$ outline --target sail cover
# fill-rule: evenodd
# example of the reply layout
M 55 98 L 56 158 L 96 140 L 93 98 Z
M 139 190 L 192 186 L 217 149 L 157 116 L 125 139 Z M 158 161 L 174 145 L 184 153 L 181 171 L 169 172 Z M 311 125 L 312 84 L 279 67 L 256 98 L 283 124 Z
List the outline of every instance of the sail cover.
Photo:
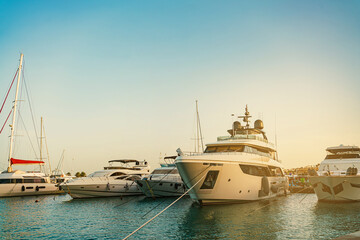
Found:
M 44 162 L 43 161 L 29 160 L 24 160 L 11 158 L 11 165 L 18 164 L 44 164 Z

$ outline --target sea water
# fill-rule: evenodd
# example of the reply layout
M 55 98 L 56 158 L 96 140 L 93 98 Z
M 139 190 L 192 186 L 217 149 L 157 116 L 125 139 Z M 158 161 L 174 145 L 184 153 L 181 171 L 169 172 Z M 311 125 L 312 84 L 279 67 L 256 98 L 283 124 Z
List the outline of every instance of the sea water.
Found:
M 315 194 L 294 194 L 274 200 L 240 204 L 204 206 L 197 205 L 188 197 L 183 198 L 150 223 L 133 235 L 130 239 L 331 239 L 360 230 L 360 203 L 326 203 L 318 202 Z M 177 198 L 156 199 L 146 198 L 142 196 L 118 198 L 99 198 L 74 200 L 68 195 L 53 196 L 0 198 L 0 239 L 121 239 L 125 237 L 174 201 Z

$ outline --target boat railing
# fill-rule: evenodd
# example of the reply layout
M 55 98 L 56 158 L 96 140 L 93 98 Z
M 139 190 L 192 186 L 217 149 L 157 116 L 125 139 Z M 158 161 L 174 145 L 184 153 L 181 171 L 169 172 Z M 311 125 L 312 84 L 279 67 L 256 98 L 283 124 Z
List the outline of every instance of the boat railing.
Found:
M 219 136 L 217 139 L 217 141 L 226 141 L 248 139 L 256 140 L 267 143 L 268 144 L 274 147 L 275 145 L 271 143 L 267 140 L 261 137 L 254 135 L 236 135 L 234 136 Z
M 278 159 L 271 158 L 270 156 L 262 155 L 258 153 L 246 152 L 213 152 L 209 153 L 197 152 L 183 152 L 185 156 L 198 156 L 206 154 L 212 155 L 210 154 L 223 155 L 227 155 L 250 154 L 254 154 L 258 155 L 263 158 L 268 158 L 272 159 L 281 163 L 282 162 Z

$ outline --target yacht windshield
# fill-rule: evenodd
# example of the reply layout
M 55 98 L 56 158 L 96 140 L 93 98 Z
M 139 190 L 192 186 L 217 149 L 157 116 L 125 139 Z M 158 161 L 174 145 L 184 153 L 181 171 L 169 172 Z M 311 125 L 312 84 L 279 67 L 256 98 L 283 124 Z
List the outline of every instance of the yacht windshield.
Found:
M 256 147 L 251 146 L 237 145 L 223 145 L 219 146 L 208 146 L 205 150 L 204 152 L 207 153 L 227 152 L 244 152 L 251 153 L 275 159 L 275 152 L 273 152 Z
M 360 155 L 358 154 L 329 154 L 331 155 L 327 155 L 325 159 L 345 159 L 360 158 Z
M 204 152 L 206 153 L 221 152 L 242 152 L 244 151 L 244 147 L 243 145 L 237 146 L 233 146 L 229 145 L 231 146 L 210 146 L 206 148 Z

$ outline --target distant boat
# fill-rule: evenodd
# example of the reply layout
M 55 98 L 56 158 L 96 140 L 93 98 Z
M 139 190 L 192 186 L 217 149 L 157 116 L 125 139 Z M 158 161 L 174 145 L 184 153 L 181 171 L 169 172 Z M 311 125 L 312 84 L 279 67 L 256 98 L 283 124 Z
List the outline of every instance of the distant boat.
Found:
M 156 198 L 157 197 L 171 197 L 183 195 L 186 189 L 184 183 L 183 183 L 175 164 L 174 161 L 177 156 L 169 156 L 164 158 L 165 163 L 161 164 L 161 168 L 157 168 L 149 175 L 144 177 L 140 180 L 136 180 L 137 185 L 138 185 L 144 194 L 148 197 Z
M 24 196 L 35 195 L 54 194 L 59 193 L 59 189 L 54 185 L 56 184 L 50 182 L 50 178 L 43 173 L 39 172 L 26 172 L 18 170 L 13 171 L 12 166 L 15 165 L 25 165 L 32 164 L 45 165 L 41 158 L 40 161 L 36 160 L 26 160 L 18 159 L 13 157 L 14 135 L 15 128 L 17 125 L 17 120 L 16 116 L 17 112 L 18 95 L 21 75 L 23 58 L 23 54 L 21 54 L 19 67 L 17 73 L 17 82 L 16 89 L 15 98 L 12 110 L 12 119 L 10 141 L 10 145 L 8 161 L 8 167 L 6 171 L 0 173 L 0 197 Z M 7 99 L 6 97 L 4 103 Z M 10 91 L 12 84 L 9 90 Z
M 309 180 L 314 189 L 319 201 L 349 202 L 350 201 L 360 201 L 360 148 L 357 146 L 345 146 L 341 145 L 336 147 L 330 147 L 326 149 L 328 153 L 324 160 L 320 164 L 318 172 L 313 173 Z
M 139 180 L 144 176 L 149 174 L 150 169 L 146 161 L 141 161 L 129 159 L 124 159 L 120 160 L 113 160 L 109 161 L 109 166 L 103 168 L 104 170 L 97 171 L 91 174 L 87 177 L 76 178 L 60 184 L 60 187 L 73 198 L 83 198 L 106 197 L 126 196 L 135 195 L 142 195 L 142 192 L 135 182 L 135 180 Z M 115 166 L 114 164 L 120 164 L 119 166 Z
M 249 118 L 251 117 L 246 106 L 245 111 L 245 116 L 239 116 L 247 125 L 241 126 L 240 122 L 234 121 L 232 129 L 228 130 L 229 136 L 219 137 L 217 142 L 207 144 L 204 152 L 187 154 L 178 149 L 179 157 L 176 158 L 176 165 L 182 178 L 188 189 L 192 188 L 189 193 L 190 197 L 201 205 L 225 203 L 233 203 L 260 200 L 272 198 L 288 193 L 288 182 L 287 178 L 284 174 L 283 167 L 277 157 L 277 152 L 275 146 L 268 142 L 267 138 L 263 130 L 263 122 L 260 120 L 256 120 L 253 129 L 249 125 Z

